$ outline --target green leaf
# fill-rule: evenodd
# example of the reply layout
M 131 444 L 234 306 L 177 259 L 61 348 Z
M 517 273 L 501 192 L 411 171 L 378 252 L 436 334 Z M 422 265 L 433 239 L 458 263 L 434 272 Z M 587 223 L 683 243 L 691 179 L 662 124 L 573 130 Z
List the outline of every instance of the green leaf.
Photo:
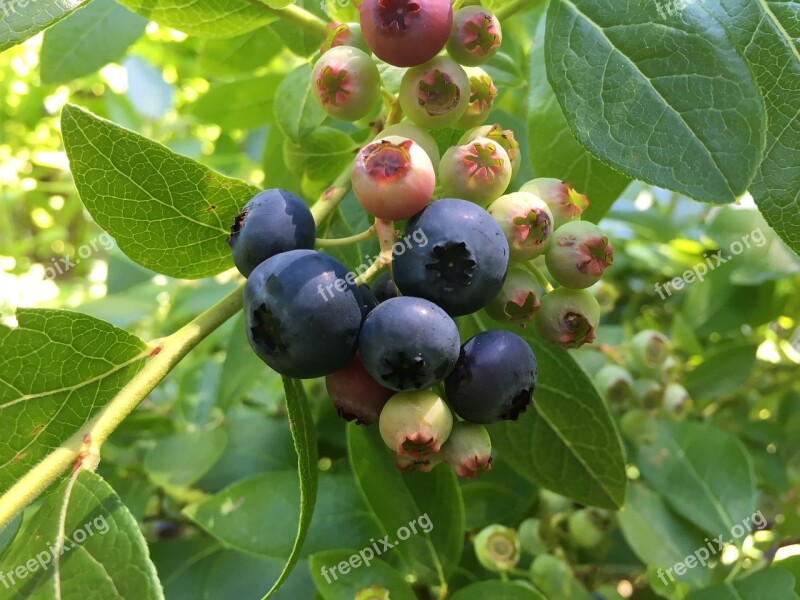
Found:
M 275 117 L 278 125 L 287 138 L 296 143 L 301 142 L 303 138 L 322 124 L 326 117 L 324 112 L 312 94 L 310 87 L 311 69 L 311 64 L 303 64 L 288 75 L 280 85 L 276 94 L 280 101 L 275 104 Z
M 400 557 L 408 570 L 421 581 L 445 586 L 447 578 L 457 568 L 463 548 L 464 521 L 463 503 L 454 473 L 445 467 L 434 468 L 430 473 L 403 473 L 396 468 L 393 457 L 374 428 L 369 429 L 351 424 L 348 428 L 348 452 L 351 466 L 364 498 L 379 522 L 388 542 L 394 546 L 391 550 Z M 412 522 L 417 529 L 404 540 L 400 531 L 403 527 L 408 532 Z
M 539 378 L 534 395 L 534 404 L 515 422 L 503 422 L 489 427 L 493 444 L 502 457 L 518 472 L 535 483 L 583 503 L 601 507 L 618 508 L 624 501 L 626 484 L 625 461 L 620 438 L 607 407 L 584 371 L 567 352 L 543 340 L 531 331 L 525 330 L 522 334 L 532 345 L 538 362 Z
M 756 363 L 756 352 L 759 346 L 742 340 L 735 343 L 722 344 L 712 347 L 703 358 L 703 362 L 687 374 L 685 386 L 693 398 L 704 401 L 713 399 L 736 390 L 748 380 Z
M 232 220 L 257 190 L 244 182 L 225 177 L 192 160 L 174 153 L 165 147 L 72 105 L 67 105 L 62 112 L 62 133 L 73 176 L 84 205 L 99 225 L 111 234 L 129 258 L 154 271 L 178 278 L 204 278 L 221 272 L 233 266 L 227 241 Z
M 227 443 L 227 435 L 223 429 L 193 431 L 160 438 L 153 447 L 149 449 L 144 458 L 144 467 L 153 482 L 159 486 L 169 488 L 188 488 L 210 470 L 219 459 L 224 451 Z
M 547 15 L 546 56 L 548 77 L 575 137 L 596 157 L 632 177 L 679 192 L 702 201 L 731 202 L 745 190 L 762 157 L 766 128 L 763 100 L 746 63 L 731 46 L 728 33 L 708 19 L 699 6 L 689 5 L 665 22 L 659 18 L 657 3 L 620 4 L 614 0 L 553 0 Z
M 107 323 L 85 315 L 64 310 L 20 309 L 17 313 L 18 326 L 11 328 L 0 325 L 0 419 L 4 423 L 3 434 L 4 443 L 0 446 L 0 490 L 5 490 L 53 450 L 76 434 L 143 366 L 149 351 L 145 343 L 138 338 Z
M 282 49 L 282 43 L 280 39 L 270 28 L 266 26 L 234 38 L 218 40 L 206 40 L 199 52 L 200 69 L 204 76 L 220 76 L 234 74 L 250 74 L 258 68 L 268 64 L 273 57 L 280 53 Z
M 203 123 L 214 123 L 225 129 L 251 129 L 273 121 L 274 107 L 276 89 L 282 78 L 278 73 L 260 76 L 214 85 L 191 106 L 189 113 Z
M 263 5 L 245 0 L 120 0 L 120 2 L 132 10 L 161 25 L 174 28 L 190 35 L 205 38 L 227 38 L 241 35 L 276 20 L 277 16 Z
M 800 54 L 798 47 L 797 4 L 773 0 L 721 0 L 717 2 L 698 3 L 699 7 L 706 11 L 722 26 L 748 64 L 763 97 L 766 111 L 767 129 L 766 148 L 749 189 L 766 220 L 795 253 L 800 254 L 800 197 L 797 183 L 800 179 L 800 162 L 797 158 L 800 151 Z
M 541 18 L 530 54 L 530 86 L 528 120 L 528 144 L 532 167 L 537 177 L 551 177 L 569 182 L 581 193 L 589 196 L 590 204 L 582 219 L 596 223 L 602 218 L 632 180 L 602 163 L 583 148 L 572 133 L 547 77 L 545 68 L 544 29 L 545 19 Z
M 629 486 L 625 504 L 617 515 L 619 524 L 625 539 L 637 557 L 650 567 L 664 570 L 663 574 L 666 579 L 673 577 L 694 587 L 706 586 L 710 577 L 710 569 L 699 565 L 692 569 L 687 569 L 683 575 L 667 574 L 666 570 L 694 553 L 699 549 L 706 548 L 706 543 L 698 530 L 672 512 L 658 495 L 640 483 L 634 483 Z M 715 556 L 708 551 L 710 558 Z M 714 543 L 715 554 L 717 547 Z
M 344 550 L 333 550 L 312 555 L 309 560 L 311 575 L 319 592 L 324 600 L 352 600 L 359 590 L 376 586 L 382 587 L 390 592 L 392 600 L 416 600 L 417 596 L 399 572 L 381 559 L 371 557 L 370 553 L 375 555 L 368 543 L 362 550 L 353 552 Z M 345 573 L 338 565 L 344 566 Z
M 42 43 L 40 58 L 42 83 L 48 85 L 68 82 L 76 78 L 91 74 L 110 62 L 116 61 L 123 57 L 127 48 L 135 42 L 145 31 L 147 20 L 133 13 L 113 0 L 96 0 L 46 31 Z
M 705 589 L 692 592 L 685 599 L 687 600 L 797 600 L 798 596 L 794 590 L 794 577 L 788 572 L 780 568 L 772 567 L 761 571 L 742 579 Z
M 287 412 L 295 448 L 298 458 L 298 469 L 300 482 L 299 517 L 295 542 L 281 574 L 265 595 L 263 600 L 272 596 L 290 575 L 299 558 L 307 534 L 310 528 L 317 497 L 318 485 L 318 458 L 315 426 L 302 384 L 299 380 L 284 378 Z
M 545 600 L 544 596 L 527 586 L 518 583 L 498 581 L 483 581 L 461 589 L 452 596 L 451 600 Z
M 296 534 L 296 523 L 299 517 L 299 506 L 297 502 L 299 487 L 297 471 L 277 471 L 258 475 L 235 483 L 219 493 L 184 509 L 186 515 L 227 546 L 254 554 L 282 558 L 290 555 Z M 320 477 L 317 506 L 300 556 L 305 557 L 312 553 L 342 547 L 357 547 L 378 534 L 376 522 L 364 506 L 358 490 L 350 474 L 340 475 L 324 474 Z
M 309 57 L 319 51 L 324 36 L 320 35 L 318 31 L 311 31 L 307 28 L 293 23 L 287 20 L 280 20 L 276 23 L 272 23 L 268 26 L 281 39 L 288 50 L 301 57 Z M 323 0 L 295 0 L 294 4 L 319 17 L 326 21 L 330 20 L 324 12 Z
M 318 182 L 323 186 L 329 185 L 353 160 L 355 153 L 359 147 L 350 136 L 338 130 L 328 127 L 320 127 L 305 137 L 299 145 L 287 139 L 284 148 L 285 162 L 293 171 L 314 182 Z
M 89 0 L 5 0 L 0 8 L 2 15 L 0 22 L 0 52 L 5 50 L 22 42 L 60 21 Z
M 0 572 L 13 579 L 10 586 L 0 587 L 0 599 L 29 598 L 39 600 L 86 597 L 144 600 L 158 600 L 164 597 L 155 569 L 149 557 L 147 546 L 136 521 L 109 485 L 98 474 L 82 469 L 75 475 L 67 478 L 47 497 L 43 505 L 24 526 L 19 536 L 0 562 Z
M 652 422 L 638 440 L 637 464 L 645 480 L 676 512 L 708 533 L 739 544 L 745 538 L 743 533 L 736 534 L 742 526 L 749 533 L 756 507 L 756 490 L 753 464 L 742 443 L 733 435 L 707 424 L 684 422 Z

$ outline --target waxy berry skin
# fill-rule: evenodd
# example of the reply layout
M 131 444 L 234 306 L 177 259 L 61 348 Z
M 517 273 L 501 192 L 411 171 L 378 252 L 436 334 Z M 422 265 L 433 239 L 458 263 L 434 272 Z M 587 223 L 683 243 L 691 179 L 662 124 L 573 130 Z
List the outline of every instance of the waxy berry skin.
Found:
M 393 256 L 392 268 L 395 282 L 401 293 L 428 299 L 440 306 L 448 313 L 454 316 L 466 315 L 481 309 L 499 292 L 503 284 L 508 266 L 508 245 L 500 228 L 485 210 L 466 200 L 447 198 L 434 202 L 408 221 L 405 235 L 416 236 L 419 230 L 429 242 L 423 246 L 416 245 Z
M 538 365 L 534 354 L 527 342 L 515 334 L 500 330 L 490 330 L 478 334 L 468 340 L 463 346 L 455 368 L 445 381 L 445 391 L 448 402 L 458 416 L 473 423 L 488 424 L 503 420 L 515 420 L 530 406 L 538 375 Z
M 331 257 L 312 250 L 293 250 L 275 256 L 260 264 L 249 276 L 244 291 L 244 306 L 246 329 L 249 342 L 256 353 L 267 365 L 282 375 L 297 378 L 313 378 L 327 375 L 345 367 L 355 355 L 363 314 L 362 301 L 358 287 L 347 283 L 348 268 Z
M 545 256 L 545 262 L 548 270 L 558 283 L 566 287 L 577 289 L 587 288 L 599 281 L 605 271 L 613 262 L 613 250 L 607 236 L 594 224 L 582 221 L 572 221 L 561 226 L 554 232 Z
M 458 144 L 462 145 L 479 137 L 484 137 L 500 143 L 507 153 L 512 163 L 512 176 L 516 174 L 520 167 L 522 158 L 519 143 L 516 139 L 513 130 L 505 130 L 498 124 L 490 124 L 474 128 L 467 132 L 459 139 Z
M 506 280 L 501 290 L 496 297 L 492 299 L 486 307 L 487 314 L 495 320 L 504 323 L 513 323 L 524 327 L 532 320 L 539 309 L 544 290 L 536 278 L 525 268 L 518 266 L 513 266 L 509 268 Z
M 467 75 L 463 68 L 447 56 L 439 56 L 424 64 L 407 70 L 402 79 L 399 96 L 399 102 L 407 118 L 420 127 L 434 129 L 452 126 L 465 114 L 470 102 L 470 83 Z
M 496 54 L 502 44 L 502 33 L 500 23 L 491 11 L 479 6 L 467 6 L 456 11 L 453 18 L 453 26 L 446 45 L 448 54 L 461 65 L 468 66 L 477 66 L 485 63 Z
M 436 181 L 434 168 L 426 152 L 416 143 L 409 139 L 396 136 L 390 136 L 370 143 L 357 154 L 351 177 L 351 181 L 356 198 L 364 211 L 375 217 L 394 221 L 406 219 L 423 209 L 431 201 Z
M 234 262 L 241 274 L 246 277 L 261 263 L 274 255 L 291 250 L 300 249 L 313 249 L 315 244 L 316 226 L 310 210 L 302 200 L 293 193 L 279 189 L 271 189 L 260 192 L 249 201 L 235 219 L 228 242 L 231 249 Z
M 444 48 L 451 31 L 453 19 L 453 12 L 450 0 L 363 0 L 359 10 L 362 34 L 368 45 L 377 57 L 386 62 L 397 67 L 413 67 L 431 60 Z
M 424 389 L 444 379 L 453 368 L 458 357 L 460 344 L 458 328 L 452 319 L 440 308 L 427 300 L 406 296 L 386 300 L 371 312 L 365 320 L 359 336 L 360 356 L 366 369 L 376 381 L 385 387 L 398 391 Z
M 410 123 L 399 123 L 385 128 L 381 133 L 376 136 L 376 140 L 385 138 L 391 136 L 397 136 L 410 139 L 419 144 L 428 155 L 434 167 L 440 163 L 440 153 L 435 139 L 425 130 L 417 126 Z
M 445 462 L 454 470 L 459 477 L 475 478 L 479 471 L 491 470 L 492 457 L 491 452 L 491 439 L 485 427 L 478 424 L 463 422 L 455 422 L 449 438 L 442 448 L 440 453 Z
M 364 39 L 361 32 L 361 28 L 359 23 L 343 23 L 333 22 L 326 25 L 326 38 L 321 47 L 321 52 L 323 54 L 332 48 L 342 46 L 347 46 L 354 47 L 366 53 L 371 52 Z
M 364 367 L 360 358 L 357 354 L 345 368 L 330 374 L 326 378 L 326 389 L 334 404 L 339 415 L 347 421 L 355 420 L 358 424 L 369 425 L 377 422 L 382 409 L 388 400 L 396 392 L 382 386 L 371 377 Z
M 534 194 L 546 202 L 550 208 L 553 215 L 555 229 L 570 221 L 578 220 L 589 205 L 589 200 L 586 196 L 577 192 L 570 184 L 554 178 L 538 178 L 528 182 L 521 187 L 520 191 Z
M 517 192 L 501 196 L 486 209 L 499 224 L 509 244 L 511 261 L 525 262 L 537 257 L 547 250 L 554 229 L 552 213 L 546 203 L 534 195 L 522 192 Z
M 542 299 L 540 308 L 535 320 L 539 333 L 547 340 L 557 344 L 566 349 L 578 348 L 586 343 L 591 343 L 595 338 L 595 332 L 599 322 L 600 314 L 599 304 L 592 294 L 585 290 L 578 290 L 561 287 L 547 293 Z
M 439 165 L 439 172 L 443 195 L 471 201 L 484 206 L 502 195 L 510 183 L 512 167 L 506 151 L 498 143 L 486 138 L 477 138 L 467 144 L 449 148 L 445 153 Z
M 324 53 L 314 66 L 311 77 L 311 90 L 324 111 L 333 118 L 349 121 L 355 121 L 368 115 L 375 105 L 380 94 L 380 75 L 374 61 L 364 52 L 351 46 L 337 46 Z
M 410 457 L 415 462 L 425 462 L 428 456 L 438 453 L 450 434 L 453 424 L 452 414 L 443 400 L 432 391 L 419 391 L 415 392 L 401 392 L 391 397 L 381 412 L 379 420 L 380 434 L 386 445 L 398 455 Z M 398 467 L 409 466 L 407 461 L 398 461 Z

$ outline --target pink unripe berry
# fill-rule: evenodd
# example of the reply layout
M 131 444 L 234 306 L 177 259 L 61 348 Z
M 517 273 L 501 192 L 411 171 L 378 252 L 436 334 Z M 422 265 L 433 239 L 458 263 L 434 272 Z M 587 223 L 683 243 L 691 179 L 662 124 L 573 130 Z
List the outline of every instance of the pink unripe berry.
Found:
M 569 183 L 553 178 L 538 178 L 528 182 L 522 186 L 521 190 L 536 195 L 545 201 L 552 210 L 556 228 L 567 222 L 580 219 L 581 215 L 589 206 L 589 200 L 586 196 L 577 192 Z
M 372 142 L 363 148 L 357 156 L 351 178 L 353 190 L 359 203 L 368 214 L 381 219 L 394 220 L 407 219 L 421 210 L 430 202 L 435 186 L 435 173 L 430 159 L 422 147 L 410 139 L 397 136 L 390 136 Z
M 484 206 L 501 195 L 507 188 L 511 178 L 511 164 L 507 154 L 500 144 L 486 138 L 477 138 L 467 144 L 448 148 L 440 162 L 439 173 L 444 196 L 468 200 Z
M 465 113 L 454 126 L 459 129 L 469 129 L 482 125 L 488 118 L 495 100 L 498 94 L 497 89 L 488 73 L 478 67 L 465 67 L 470 84 L 470 92 L 469 105 Z
M 354 420 L 359 424 L 370 425 L 378 421 L 382 409 L 388 400 L 396 392 L 383 387 L 372 378 L 364 367 L 360 358 L 357 354 L 346 367 L 326 377 L 326 388 L 340 416 L 349 422 Z
M 319 58 L 313 69 L 311 79 L 312 92 L 323 109 L 328 115 L 341 120 L 354 121 L 366 116 L 375 105 L 380 93 L 380 76 L 375 64 L 367 54 L 356 48 L 348 46 L 338 46 L 329 50 Z
M 553 233 L 552 240 L 545 256 L 545 262 L 549 272 L 561 285 L 577 289 L 588 288 L 599 280 L 605 271 L 613 262 L 613 249 L 608 239 L 596 225 L 582 221 L 572 221 L 561 226 Z
M 498 223 L 503 231 L 509 244 L 511 261 L 528 261 L 542 254 L 548 247 L 553 230 L 553 218 L 549 208 L 545 202 L 534 195 L 522 192 L 514 192 L 500 197 L 490 205 L 487 210 Z
M 490 10 L 478 6 L 470 6 L 459 9 L 454 15 L 453 26 L 446 47 L 450 56 L 460 64 L 467 66 L 477 66 L 485 63 L 495 55 L 499 49 L 502 42 L 502 35 L 500 23 Z

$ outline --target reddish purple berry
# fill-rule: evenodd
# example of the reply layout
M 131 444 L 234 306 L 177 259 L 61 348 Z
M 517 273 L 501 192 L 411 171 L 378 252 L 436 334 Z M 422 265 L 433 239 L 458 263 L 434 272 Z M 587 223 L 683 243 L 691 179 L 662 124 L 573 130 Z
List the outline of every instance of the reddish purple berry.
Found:
M 451 32 L 453 13 L 450 0 L 363 0 L 359 10 L 362 33 L 368 45 L 377 57 L 390 64 L 399 67 L 413 67 L 428 61 L 437 55 L 445 45 Z
M 357 354 L 346 367 L 326 377 L 326 389 L 334 404 L 339 415 L 347 421 L 355 421 L 359 424 L 370 425 L 378 421 L 381 410 L 388 400 L 395 392 L 382 386 L 371 377 L 364 367 L 360 358 Z

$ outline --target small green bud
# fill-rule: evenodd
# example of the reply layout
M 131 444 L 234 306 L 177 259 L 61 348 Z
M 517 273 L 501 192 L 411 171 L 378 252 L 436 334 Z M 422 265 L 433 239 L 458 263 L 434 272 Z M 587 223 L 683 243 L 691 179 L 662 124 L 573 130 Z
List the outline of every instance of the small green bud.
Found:
M 547 547 L 541 536 L 540 531 L 541 520 L 534 518 L 530 518 L 523 521 L 518 528 L 518 534 L 522 550 L 533 556 L 543 553 L 547 551 Z

